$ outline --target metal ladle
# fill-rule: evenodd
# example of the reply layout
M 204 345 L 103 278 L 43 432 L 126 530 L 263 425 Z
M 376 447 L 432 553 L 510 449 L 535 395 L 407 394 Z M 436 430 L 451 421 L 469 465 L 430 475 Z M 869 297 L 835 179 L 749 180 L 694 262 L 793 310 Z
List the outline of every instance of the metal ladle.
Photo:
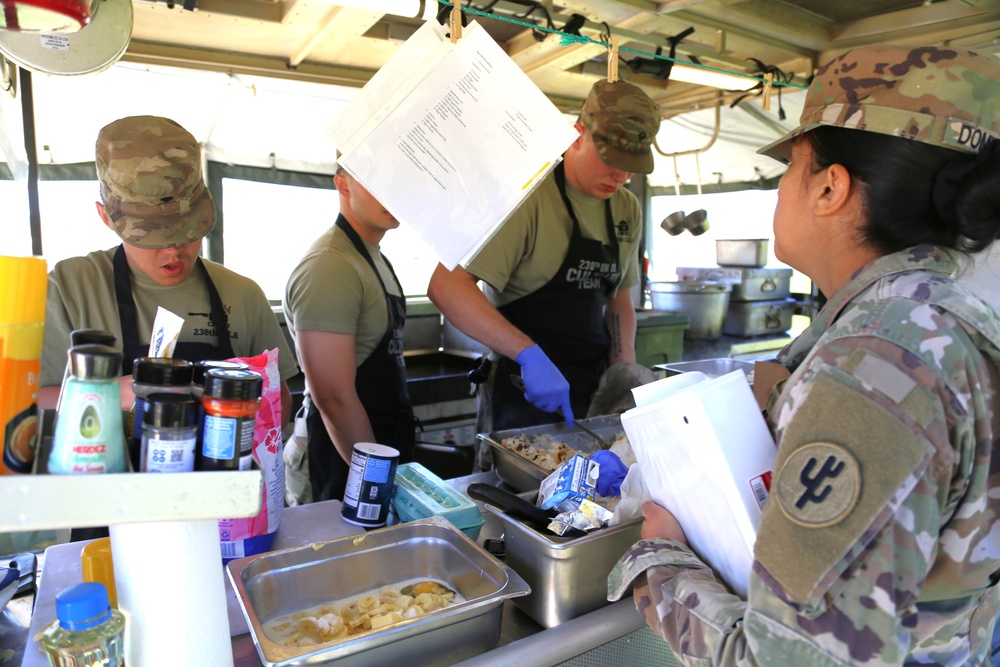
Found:
M 608 444 L 595 432 L 578 420 L 575 420 L 575 426 L 591 436 L 599 443 L 600 448 L 606 450 L 610 448 Z M 525 386 L 521 377 L 515 373 L 510 376 L 511 381 L 521 392 L 525 392 Z M 562 412 L 561 407 L 555 411 L 560 414 L 565 421 L 565 416 Z

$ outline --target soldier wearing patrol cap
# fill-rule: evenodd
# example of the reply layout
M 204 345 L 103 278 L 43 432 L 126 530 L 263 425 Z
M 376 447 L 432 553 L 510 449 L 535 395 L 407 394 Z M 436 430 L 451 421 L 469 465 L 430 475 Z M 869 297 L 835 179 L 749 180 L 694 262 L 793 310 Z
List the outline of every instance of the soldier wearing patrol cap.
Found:
M 500 355 L 492 391 L 492 428 L 501 429 L 553 422 L 552 413 L 560 409 L 570 425 L 575 415 L 584 417 L 601 376 L 609 363 L 634 362 L 635 313 L 629 288 L 639 282 L 637 246 L 642 226 L 642 214 L 636 197 L 622 186 L 635 173 L 649 174 L 653 169 L 652 143 L 661 123 L 659 108 L 638 86 L 622 81 L 599 81 L 591 88 L 575 126 L 579 135 L 552 174 L 521 205 L 466 269 L 436 267 L 427 292 L 451 323 Z M 520 373 L 524 390 L 511 384 L 509 376 Z M 476 287 L 482 279 L 486 295 Z
M 634 581 L 636 607 L 686 664 L 747 665 L 989 665 L 990 642 L 1000 602 L 1000 319 L 954 279 L 967 257 L 996 240 L 1000 224 L 1000 61 L 948 47 L 863 47 L 848 52 L 819 69 L 808 91 L 799 128 L 761 151 L 790 163 L 779 187 L 774 223 L 776 256 L 810 277 L 829 299 L 809 328 L 778 355 L 791 375 L 772 392 L 767 418 L 778 448 L 770 491 L 760 522 L 746 601 L 730 593 L 685 542 L 682 526 L 663 508 L 647 502 L 641 541 L 622 557 L 609 579 L 609 598 L 618 599 Z
M 131 405 L 131 375 L 134 358 L 146 356 L 157 308 L 161 306 L 185 319 L 173 356 L 192 361 L 254 355 L 278 347 L 285 422 L 292 403 L 285 381 L 297 373 L 297 365 L 264 294 L 254 281 L 199 257 L 203 238 L 213 229 L 216 219 L 215 205 L 202 177 L 201 148 L 193 136 L 173 120 L 154 116 L 134 116 L 116 120 L 99 131 L 95 153 L 101 195 L 96 207 L 99 218 L 123 240 L 119 246 L 58 262 L 50 273 L 42 362 L 42 400 L 53 404 L 64 373 L 71 331 L 86 328 L 103 329 L 115 335 L 123 352 L 123 405 Z

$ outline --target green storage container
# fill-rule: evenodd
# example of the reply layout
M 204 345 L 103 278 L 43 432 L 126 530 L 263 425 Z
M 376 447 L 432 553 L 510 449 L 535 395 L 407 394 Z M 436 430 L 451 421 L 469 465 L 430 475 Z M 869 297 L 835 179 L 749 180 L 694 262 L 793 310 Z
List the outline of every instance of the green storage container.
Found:
M 635 346 L 637 363 L 650 368 L 656 364 L 675 363 L 683 360 L 683 348 L 684 332 L 690 327 L 690 318 L 687 314 L 664 311 L 646 310 L 636 312 L 637 326 Z

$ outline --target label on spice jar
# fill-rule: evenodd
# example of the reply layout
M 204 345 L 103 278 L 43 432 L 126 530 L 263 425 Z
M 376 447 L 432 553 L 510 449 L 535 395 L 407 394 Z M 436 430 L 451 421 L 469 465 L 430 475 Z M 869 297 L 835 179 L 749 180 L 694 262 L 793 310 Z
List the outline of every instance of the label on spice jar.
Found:
M 239 458 L 243 450 L 252 450 L 255 420 L 253 417 L 222 417 L 206 414 L 204 420 L 204 426 L 202 452 L 204 457 L 220 460 L 231 460 Z

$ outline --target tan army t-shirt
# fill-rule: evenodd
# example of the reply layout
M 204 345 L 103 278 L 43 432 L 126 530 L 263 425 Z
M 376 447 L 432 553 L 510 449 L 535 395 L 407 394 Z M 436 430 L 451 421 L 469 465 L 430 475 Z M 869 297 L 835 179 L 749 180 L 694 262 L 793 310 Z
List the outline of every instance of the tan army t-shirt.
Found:
M 117 336 L 117 347 L 121 349 L 123 342 L 114 284 L 113 258 L 117 247 L 58 262 L 50 273 L 42 361 L 42 386 L 58 386 L 62 382 L 70 340 L 70 332 L 77 329 L 94 328 L 106 330 Z M 281 379 L 287 380 L 299 372 L 293 354 L 264 293 L 254 281 L 213 262 L 203 260 L 203 264 L 216 287 L 227 313 L 232 347 L 236 356 L 245 358 L 278 347 Z M 167 287 L 160 285 L 144 274 L 130 270 L 140 344 L 149 342 L 157 307 L 161 306 L 185 319 L 179 341 L 218 344 L 217 330 L 210 317 L 211 308 L 202 270 L 195 267 L 185 281 L 176 286 Z
M 310 248 L 291 274 L 286 287 L 284 306 L 286 318 L 292 331 L 320 331 L 355 335 L 356 365 L 360 366 L 378 346 L 388 327 L 388 315 L 384 293 L 378 280 L 365 260 L 357 251 L 344 231 L 332 225 Z M 401 296 L 397 284 L 378 247 L 364 242 L 379 272 L 390 295 Z
M 467 271 L 487 283 L 484 291 L 495 305 L 500 306 L 537 291 L 552 279 L 562 263 L 568 250 L 573 224 L 558 190 L 554 175 L 550 175 L 527 199 L 467 267 Z M 612 219 L 617 228 L 622 278 L 617 288 L 628 288 L 638 283 L 638 242 L 643 221 L 638 201 L 630 191 L 621 188 L 611 198 Z M 580 224 L 583 237 L 609 243 L 605 213 L 605 202 L 584 194 L 567 182 L 566 190 Z

